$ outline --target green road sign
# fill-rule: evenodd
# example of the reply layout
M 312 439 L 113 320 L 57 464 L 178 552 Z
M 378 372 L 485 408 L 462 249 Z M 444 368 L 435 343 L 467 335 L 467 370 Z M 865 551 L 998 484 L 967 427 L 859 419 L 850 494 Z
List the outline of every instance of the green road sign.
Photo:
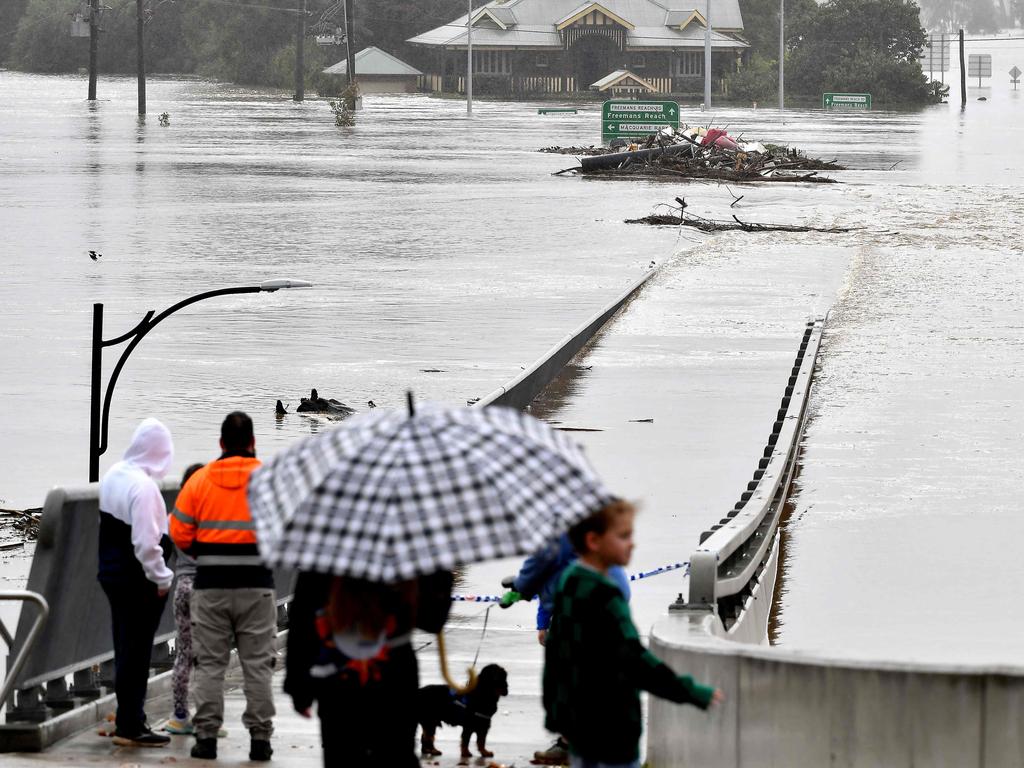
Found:
M 846 109 L 872 109 L 872 98 L 870 94 L 836 93 L 824 93 L 822 101 L 824 109 L 830 109 L 842 108 Z
M 611 100 L 604 102 L 602 113 L 602 137 L 605 142 L 615 138 L 636 139 L 656 133 L 667 125 L 677 129 L 679 125 L 679 105 L 673 101 L 653 101 Z

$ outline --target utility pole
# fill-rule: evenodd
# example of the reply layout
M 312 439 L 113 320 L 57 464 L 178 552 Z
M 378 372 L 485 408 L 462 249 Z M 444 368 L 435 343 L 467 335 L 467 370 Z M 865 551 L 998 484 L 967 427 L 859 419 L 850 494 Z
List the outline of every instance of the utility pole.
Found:
M 959 50 L 961 86 L 961 101 L 962 111 L 965 107 L 967 98 L 966 89 L 966 71 L 964 41 L 964 31 L 961 27 L 959 31 Z
M 295 86 L 294 101 L 301 102 L 304 100 L 304 52 L 306 25 L 306 0 L 298 0 L 298 16 L 296 30 Z
M 473 60 L 472 37 L 472 0 L 467 0 L 468 11 L 467 18 L 467 68 L 466 85 L 467 107 L 467 116 L 472 116 L 473 88 Z
M 778 95 L 780 112 L 784 111 L 784 73 L 785 41 L 784 30 L 785 8 L 785 0 L 780 0 L 780 15 L 779 38 L 779 88 Z
M 711 6 L 711 0 L 706 0 L 706 17 L 704 66 L 705 70 L 704 87 L 704 100 L 705 110 L 711 110 L 711 91 L 712 87 L 711 70 L 711 39 L 712 29 Z
M 90 0 L 90 13 L 89 17 L 90 29 L 89 72 L 88 100 L 92 101 L 96 100 L 98 40 L 99 29 L 98 25 L 99 9 L 99 0 Z
M 146 86 L 144 44 L 144 0 L 136 0 L 137 8 L 137 68 L 138 90 L 138 114 L 143 117 L 146 113 Z
M 355 54 L 353 42 L 354 12 L 354 0 L 347 0 L 344 7 L 345 21 L 346 49 L 348 81 L 348 87 L 350 91 L 351 108 L 355 110 L 356 102 L 356 96 L 354 84 L 356 83 L 356 75 L 354 58 Z

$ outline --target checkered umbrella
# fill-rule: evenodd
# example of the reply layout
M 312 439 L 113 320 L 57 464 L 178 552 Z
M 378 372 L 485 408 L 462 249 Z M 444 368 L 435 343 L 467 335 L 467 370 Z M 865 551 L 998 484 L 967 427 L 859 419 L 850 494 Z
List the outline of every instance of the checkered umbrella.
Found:
M 447 408 L 423 405 L 414 413 L 376 409 L 285 450 L 252 474 L 248 494 L 261 554 L 268 565 L 287 567 L 389 583 L 485 560 L 533 552 L 612 499 L 574 442 L 531 416 L 508 408 Z

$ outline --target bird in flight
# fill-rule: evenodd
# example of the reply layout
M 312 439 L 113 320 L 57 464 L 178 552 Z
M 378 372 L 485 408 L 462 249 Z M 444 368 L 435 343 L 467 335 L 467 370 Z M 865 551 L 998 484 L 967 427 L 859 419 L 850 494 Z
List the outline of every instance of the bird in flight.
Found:
M 99 258 L 102 257 L 102 253 L 98 253 L 94 250 L 90 250 L 89 253 L 90 258 L 94 261 L 98 261 Z

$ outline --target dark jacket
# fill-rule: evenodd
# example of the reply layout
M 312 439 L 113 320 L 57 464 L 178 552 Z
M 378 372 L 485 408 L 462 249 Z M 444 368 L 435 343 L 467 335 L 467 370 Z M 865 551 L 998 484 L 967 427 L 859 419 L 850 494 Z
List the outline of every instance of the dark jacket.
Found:
M 633 762 L 639 758 L 639 742 L 642 727 L 639 690 L 679 703 L 691 703 L 702 708 L 709 706 L 714 689 L 697 684 L 688 676 L 678 676 L 643 646 L 619 588 L 603 575 L 578 562 L 566 569 L 556 593 L 553 619 L 546 642 L 543 693 L 547 729 L 560 734 L 567 740 L 573 753 L 591 761 L 616 764 Z
M 131 526 L 102 511 L 99 515 L 98 550 L 98 581 L 123 585 L 131 583 L 142 585 L 149 583 L 141 564 L 137 559 L 131 537 Z M 173 548 L 170 538 L 164 534 L 160 541 L 164 562 L 169 563 Z
M 513 588 L 528 600 L 536 596 L 540 598 L 537 614 L 537 629 L 547 629 L 550 625 L 556 587 L 565 568 L 578 558 L 567 535 L 563 534 L 557 541 L 540 550 L 525 560 L 513 582 Z M 610 571 L 610 575 L 619 586 L 627 603 L 631 596 L 629 578 L 624 569 L 615 565 Z

